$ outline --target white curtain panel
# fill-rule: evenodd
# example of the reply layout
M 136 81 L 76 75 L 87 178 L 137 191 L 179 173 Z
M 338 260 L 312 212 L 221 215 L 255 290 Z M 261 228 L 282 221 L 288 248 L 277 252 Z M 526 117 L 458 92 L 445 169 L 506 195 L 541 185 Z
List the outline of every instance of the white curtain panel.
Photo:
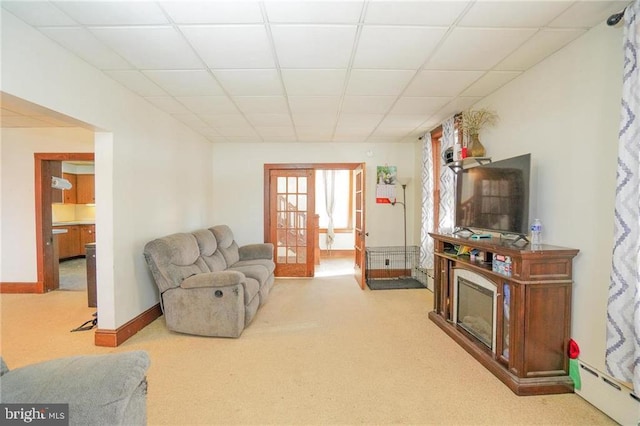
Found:
M 440 197 L 438 230 L 443 232 L 447 231 L 449 232 L 453 231 L 454 225 L 454 210 L 455 202 L 454 173 L 449 167 L 440 167 Z M 443 134 L 441 142 L 441 152 L 444 153 L 447 148 L 453 147 L 454 143 L 454 115 L 443 123 Z
M 607 336 L 606 365 L 609 372 L 613 377 L 628 382 L 632 382 L 636 393 L 640 390 L 640 190 L 640 109 L 640 76 L 638 56 L 640 52 L 640 0 L 637 0 L 626 8 L 624 19 L 624 54 L 623 91 L 621 105 L 621 118 L 619 132 L 617 182 L 615 208 L 614 244 L 607 313 Z
M 434 247 L 434 243 L 432 239 L 428 234 L 433 231 L 434 213 L 434 199 L 433 194 L 434 188 L 433 175 L 434 166 L 432 156 L 432 141 L 430 133 L 428 132 L 423 136 L 421 186 L 422 190 L 421 211 L 421 238 L 420 265 L 424 268 L 429 269 L 433 269 L 434 260 L 433 255 Z
M 328 217 L 328 221 L 326 237 L 326 245 L 330 251 L 335 238 L 334 225 L 334 216 L 335 194 L 335 170 L 325 170 L 323 182 L 324 182 L 325 200 L 325 209 Z

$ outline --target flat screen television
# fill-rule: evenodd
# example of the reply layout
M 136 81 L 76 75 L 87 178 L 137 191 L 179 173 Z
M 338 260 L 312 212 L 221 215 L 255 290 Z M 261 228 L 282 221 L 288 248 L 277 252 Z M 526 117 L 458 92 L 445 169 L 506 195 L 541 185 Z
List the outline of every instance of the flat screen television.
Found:
M 456 182 L 455 225 L 457 231 L 467 229 L 472 231 L 481 230 L 524 236 L 528 234 L 529 220 L 529 194 L 531 159 L 530 153 L 463 170 L 457 173 Z

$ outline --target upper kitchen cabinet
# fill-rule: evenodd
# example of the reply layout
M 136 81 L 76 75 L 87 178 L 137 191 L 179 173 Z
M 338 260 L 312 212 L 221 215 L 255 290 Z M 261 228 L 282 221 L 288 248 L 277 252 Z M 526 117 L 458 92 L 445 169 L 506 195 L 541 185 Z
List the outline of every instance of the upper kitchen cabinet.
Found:
M 62 190 L 63 198 L 62 202 L 66 204 L 77 204 L 77 185 L 76 174 L 64 173 L 63 172 L 62 177 L 70 182 L 72 186 L 69 190 Z
M 92 174 L 77 174 L 76 177 L 76 204 L 95 204 L 95 176 Z

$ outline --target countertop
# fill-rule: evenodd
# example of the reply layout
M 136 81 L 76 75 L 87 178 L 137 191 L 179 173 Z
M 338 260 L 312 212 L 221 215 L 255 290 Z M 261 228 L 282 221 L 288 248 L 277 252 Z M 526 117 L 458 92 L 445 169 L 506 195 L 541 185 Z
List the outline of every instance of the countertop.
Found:
M 52 226 L 62 226 L 83 225 L 93 225 L 95 224 L 95 220 L 83 220 L 81 221 L 74 221 L 58 222 L 54 222 L 53 221 Z
M 61 234 L 66 233 L 68 233 L 68 230 L 66 229 L 53 229 L 52 232 L 53 235 Z

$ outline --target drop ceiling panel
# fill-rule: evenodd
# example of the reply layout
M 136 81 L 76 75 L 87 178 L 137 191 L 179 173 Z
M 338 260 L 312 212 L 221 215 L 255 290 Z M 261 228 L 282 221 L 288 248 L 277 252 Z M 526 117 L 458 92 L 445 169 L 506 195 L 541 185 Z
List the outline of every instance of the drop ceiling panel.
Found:
M 292 126 L 280 127 L 270 127 L 272 126 L 264 127 L 256 126 L 255 128 L 259 135 L 266 140 L 276 140 L 281 138 L 292 139 L 296 139 L 296 134 L 294 129 Z
M 476 2 L 457 24 L 464 27 L 508 27 L 512 28 L 519 27 L 540 27 L 546 25 L 559 14 L 565 11 L 574 2 L 570 1 L 523 1 L 486 1 Z
M 293 125 L 291 118 L 289 114 L 263 113 L 256 113 L 247 115 L 247 119 L 253 126 L 258 127 L 285 127 Z
M 380 122 L 383 119 L 384 115 L 380 114 L 357 114 L 343 113 L 338 120 L 338 125 L 343 127 L 360 128 L 375 128 Z
M 138 1 L 123 1 L 119 2 L 109 1 L 58 1 L 53 4 L 79 23 L 86 25 L 145 25 L 164 24 L 169 22 L 161 9 L 156 2 Z
M 347 113 L 379 114 L 384 114 L 389 110 L 398 97 L 395 96 L 345 96 L 342 105 L 342 112 Z
M 176 113 L 189 113 L 189 110 L 183 105 L 177 101 L 173 97 L 165 96 L 154 96 L 152 97 L 146 97 L 145 99 L 160 109 L 166 112 L 171 114 Z
M 97 27 L 90 29 L 94 35 L 132 64 L 141 69 L 193 69 L 202 68 L 202 64 L 183 37 L 173 27 Z
M 143 97 L 152 96 L 166 96 L 167 94 L 163 89 L 153 82 L 140 72 L 135 70 L 117 70 L 113 71 L 105 71 L 109 76 L 129 89 Z
M 250 125 L 242 114 L 236 113 L 238 114 L 200 114 L 199 117 L 206 123 L 211 126 L 215 128 L 224 127 L 250 127 Z
M 453 30 L 431 59 L 426 68 L 433 69 L 470 70 L 487 70 L 491 68 L 522 44 L 538 30 L 526 28 L 519 29 L 481 28 L 458 28 Z
M 193 113 L 176 113 L 171 115 L 172 116 L 197 131 L 200 131 L 204 129 L 210 129 L 210 126 L 203 121 L 200 117 Z
M 196 114 L 218 114 L 237 113 L 238 111 L 236 107 L 230 99 L 226 96 L 191 96 L 189 97 L 176 97 L 176 99 L 191 111 Z
M 190 26 L 179 27 L 187 39 L 194 47 L 197 53 L 210 68 L 274 68 L 275 65 L 266 29 L 263 25 L 247 25 L 243 26 Z
M 213 70 L 214 74 L 224 89 L 232 96 L 267 96 L 282 95 L 283 91 L 281 81 L 276 69 L 243 69 L 241 70 Z
M 483 97 L 493 92 L 518 76 L 522 73 L 518 71 L 491 71 L 480 78 L 461 94 L 463 96 L 479 96 Z
M 577 1 L 570 7 L 551 22 L 548 26 L 553 27 L 578 28 L 589 28 L 599 24 L 610 15 L 621 11 L 632 2 L 626 0 L 622 1 Z
M 311 96 L 316 95 L 333 96 L 338 96 L 342 94 L 344 88 L 347 71 L 346 69 L 325 69 L 321 70 L 299 69 L 283 69 L 281 72 L 285 88 L 288 95 L 293 96 Z
M 339 24 L 354 23 L 358 22 L 364 5 L 364 1 L 354 1 L 350 0 L 342 1 L 307 1 L 295 2 L 290 1 L 268 1 L 264 3 L 269 22 L 276 23 L 334 23 Z
M 566 45 L 586 32 L 584 29 L 543 29 L 522 45 L 521 48 L 512 53 L 495 67 L 498 70 L 519 70 L 523 71 L 529 68 Z
M 398 95 L 403 91 L 407 84 L 415 74 L 415 71 L 409 70 L 364 70 L 354 69 L 351 73 L 350 79 L 347 87 L 346 94 L 360 96 L 391 96 Z
M 443 97 L 402 97 L 398 99 L 391 111 L 392 114 L 421 114 L 425 117 L 432 115 L 442 107 L 454 98 L 445 96 Z
M 287 99 L 283 96 L 239 96 L 232 98 L 240 110 L 245 114 L 258 113 L 288 113 Z
M 369 3 L 365 18 L 365 23 L 374 24 L 422 25 L 427 26 L 448 26 L 452 24 L 468 6 L 469 2 L 463 1 L 409 1 L 405 2 L 393 1 L 375 1 Z
M 426 60 L 446 32 L 446 28 L 406 27 L 388 26 L 365 26 L 362 30 L 359 40 L 358 47 L 353 66 L 355 68 L 411 69 L 417 70 Z
M 291 25 L 293 26 L 272 25 L 271 29 L 279 64 L 283 68 L 311 68 L 334 69 L 347 68 L 353 47 L 356 31 L 356 26 L 311 26 Z
M 405 134 L 409 131 L 421 125 L 425 121 L 426 117 L 422 114 L 389 114 L 382 120 L 378 129 L 382 129 L 397 128 L 403 129 L 403 133 Z
M 485 73 L 481 71 L 450 71 L 426 70 L 420 72 L 408 87 L 404 95 L 412 97 L 414 96 L 423 97 L 452 97 L 458 95 L 465 89 Z
M 43 33 L 62 46 L 99 69 L 107 70 L 130 69 L 134 68 L 125 59 L 117 54 L 110 48 L 96 38 L 94 35 L 84 28 L 80 27 L 51 27 L 42 29 Z
M 322 97 L 318 96 L 289 96 L 289 104 L 292 114 L 312 114 L 337 115 L 340 107 L 340 96 L 326 96 Z
M 224 95 L 224 92 L 212 75 L 208 71 L 202 70 L 152 70 L 150 71 L 145 71 L 144 74 L 172 96 L 186 96 L 209 95 Z
M 259 3 L 258 1 L 239 1 L 235 0 L 223 1 L 219 0 L 211 1 L 188 1 L 164 1 L 160 2 L 161 6 L 176 24 L 205 24 L 209 23 L 222 24 L 249 23 L 262 23 L 263 21 Z
M 34 26 L 68 26 L 77 25 L 77 22 L 57 8 L 52 3 L 44 2 L 7 1 L 2 1 L 2 7 L 9 11 L 27 23 Z
M 336 121 L 336 116 L 332 114 L 300 114 L 294 113 L 292 115 L 294 124 L 296 128 L 300 127 L 304 127 L 309 128 L 311 127 L 327 129 L 333 129 L 335 125 Z

